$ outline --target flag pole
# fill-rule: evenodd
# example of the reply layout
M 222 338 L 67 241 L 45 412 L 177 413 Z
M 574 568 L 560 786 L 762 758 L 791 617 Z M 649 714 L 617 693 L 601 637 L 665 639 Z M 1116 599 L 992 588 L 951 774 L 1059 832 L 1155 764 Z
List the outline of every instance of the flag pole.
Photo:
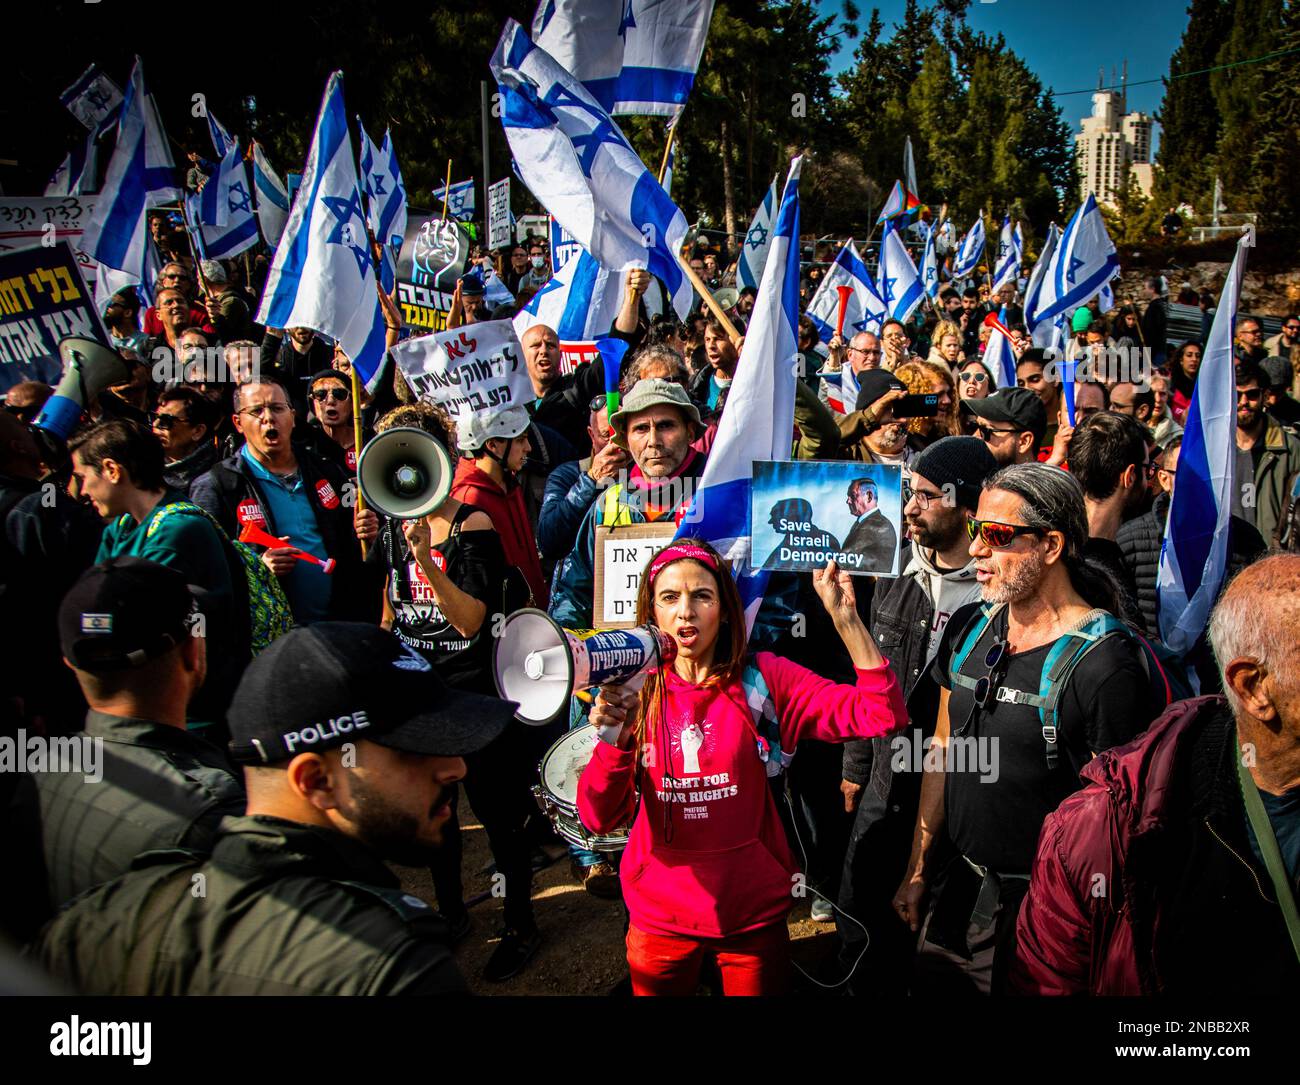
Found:
M 723 309 L 713 296 L 708 287 L 696 272 L 690 267 L 689 263 L 679 251 L 675 255 L 679 265 L 710 311 L 722 326 L 734 344 L 739 341 L 741 335 Z
M 675 137 L 676 123 L 680 118 L 680 112 L 677 117 L 669 122 L 667 129 L 667 138 L 665 148 L 658 175 L 658 180 L 661 185 L 663 184 L 667 171 L 672 148 Z
M 444 189 L 444 197 L 441 217 L 444 221 L 447 216 L 447 212 L 452 170 L 452 160 L 449 159 L 447 165 L 447 171 Z

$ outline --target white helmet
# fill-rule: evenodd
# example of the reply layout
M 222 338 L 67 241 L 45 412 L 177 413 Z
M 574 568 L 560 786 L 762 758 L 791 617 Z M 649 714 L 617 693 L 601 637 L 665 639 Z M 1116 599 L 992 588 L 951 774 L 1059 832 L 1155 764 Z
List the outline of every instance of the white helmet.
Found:
M 483 447 L 488 440 L 496 438 L 509 439 L 517 437 L 526 431 L 530 423 L 529 415 L 523 407 L 513 406 L 488 416 L 472 413 L 461 416 L 457 422 L 457 444 L 459 451 L 474 452 Z

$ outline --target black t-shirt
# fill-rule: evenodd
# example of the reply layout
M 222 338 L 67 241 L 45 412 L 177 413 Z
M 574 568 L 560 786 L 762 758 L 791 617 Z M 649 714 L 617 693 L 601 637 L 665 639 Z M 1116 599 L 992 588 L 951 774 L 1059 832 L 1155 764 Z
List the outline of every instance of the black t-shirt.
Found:
M 490 629 L 494 614 L 503 612 L 503 585 L 507 580 L 507 563 L 499 535 L 495 530 L 461 531 L 461 524 L 477 509 L 471 505 L 460 506 L 448 538 L 431 546 L 432 558 L 458 588 L 484 603 L 488 611 L 476 636 L 466 639 L 440 611 L 428 582 L 407 545 L 399 522 L 384 517 L 380 539 L 390 571 L 388 597 L 394 614 L 393 632 L 404 642 L 434 664 L 443 680 L 457 689 L 490 694 L 496 693 L 491 673 L 491 642 Z
M 985 707 L 978 710 L 962 738 L 984 740 L 977 744 L 966 741 L 964 760 L 959 760 L 956 745 L 951 745 L 945 787 L 945 819 L 948 837 L 969 860 L 1004 874 L 1029 874 L 1043 819 L 1081 786 L 1078 774 L 1094 753 L 1128 742 L 1147 727 L 1151 718 L 1148 683 L 1134 644 L 1121 635 L 1103 640 L 1077 665 L 1057 706 L 1058 752 L 1056 767 L 1049 769 L 1038 708 L 996 700 L 996 686 Z M 950 669 L 979 611 L 978 602 L 958 609 L 947 625 L 930 672 L 936 683 L 949 691 L 950 744 L 955 742 L 974 702 L 974 692 L 952 682 Z M 1051 644 L 1013 655 L 1004 664 L 1001 686 L 1036 694 Z M 1006 636 L 1007 616 L 1004 608 L 983 632 L 960 671 L 976 681 L 987 673 L 987 650 Z

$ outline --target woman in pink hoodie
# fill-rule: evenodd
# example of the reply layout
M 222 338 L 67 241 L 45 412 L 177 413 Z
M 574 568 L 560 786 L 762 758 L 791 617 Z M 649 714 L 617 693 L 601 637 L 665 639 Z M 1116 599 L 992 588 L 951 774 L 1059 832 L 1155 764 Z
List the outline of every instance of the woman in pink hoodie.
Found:
M 813 576 L 815 586 L 857 669 L 857 685 L 839 685 L 766 651 L 747 659 L 744 613 L 736 586 L 722 558 L 708 544 L 682 539 L 653 559 L 639 589 L 637 618 L 673 636 L 677 658 L 651 673 L 639 693 L 617 686 L 602 687 L 590 716 L 602 737 L 578 785 L 579 815 L 586 828 L 599 834 L 634 821 L 620 871 L 630 921 L 627 944 L 633 991 L 638 994 L 693 994 L 706 956 L 716 961 L 725 994 L 769 994 L 785 990 L 789 969 L 787 918 L 801 879 L 768 785 L 768 767 L 805 737 L 834 742 L 882 736 L 904 725 L 907 714 L 898 684 L 855 610 L 852 578 L 831 564 Z M 779 750 L 771 749 L 749 703 L 764 703 L 754 676 L 760 675 L 779 726 Z

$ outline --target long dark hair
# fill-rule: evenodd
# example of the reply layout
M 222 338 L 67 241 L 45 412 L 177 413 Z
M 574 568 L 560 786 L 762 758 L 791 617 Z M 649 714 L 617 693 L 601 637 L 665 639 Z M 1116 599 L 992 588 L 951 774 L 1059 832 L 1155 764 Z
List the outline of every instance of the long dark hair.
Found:
M 1089 606 L 1103 609 L 1123 617 L 1122 589 L 1111 573 L 1098 563 L 1085 557 L 1083 551 L 1089 537 L 1084 492 L 1077 479 L 1059 468 L 1037 463 L 1026 463 L 1004 467 L 985 482 L 984 489 L 1008 492 L 1020 497 L 1022 502 L 1020 514 L 1026 526 L 1061 533 L 1064 539 L 1063 562 L 1073 587 Z
M 1203 357 L 1204 347 L 1200 340 L 1192 339 L 1181 343 L 1175 350 L 1170 362 L 1171 381 L 1174 389 L 1190 399 L 1196 379 L 1188 376 L 1183 367 L 1183 360 L 1186 350 L 1190 347 L 1194 346 L 1201 350 Z

